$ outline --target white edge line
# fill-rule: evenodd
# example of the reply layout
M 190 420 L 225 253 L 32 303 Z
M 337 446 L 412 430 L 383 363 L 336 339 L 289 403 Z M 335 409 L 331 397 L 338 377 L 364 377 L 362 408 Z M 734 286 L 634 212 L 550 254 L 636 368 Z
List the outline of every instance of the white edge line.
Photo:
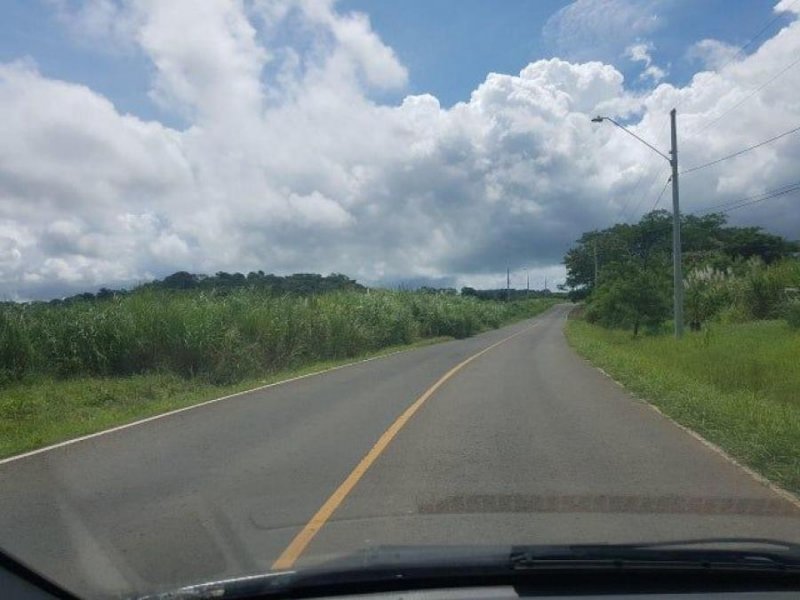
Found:
M 339 365 L 259 386 L 177 409 L 162 413 L 96 432 L 73 438 L 54 444 L 9 457 L 0 460 L 1 465 L 90 439 L 137 426 L 146 423 L 212 404 L 244 395 L 326 373 L 407 352 L 418 348 L 405 348 L 391 352 Z
M 9 457 L 0 460 L 0 466 L 5 464 L 87 440 L 140 425 L 236 397 L 289 383 L 372 361 L 411 351 L 419 348 L 413 348 L 405 348 L 352 362 L 335 366 L 256 387 L 184 407 L 100 431 L 70 439 L 54 444 Z M 531 318 L 536 319 L 543 313 Z
M 580 357 L 625 391 L 630 396 L 658 414 L 663 418 L 692 437 L 706 447 L 717 454 L 730 463 L 744 472 L 757 482 L 800 509 L 800 498 L 737 460 L 719 446 L 708 440 L 692 429 L 680 423 L 646 399 L 634 394 L 626 387 L 603 369 L 594 365 L 584 357 Z

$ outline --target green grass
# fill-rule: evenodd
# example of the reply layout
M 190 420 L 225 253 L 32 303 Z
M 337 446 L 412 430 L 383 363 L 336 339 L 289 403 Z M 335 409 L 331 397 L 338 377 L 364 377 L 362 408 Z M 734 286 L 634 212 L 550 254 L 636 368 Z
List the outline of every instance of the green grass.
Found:
M 779 321 L 765 321 L 731 325 L 713 324 L 704 332 L 687 334 L 680 342 L 668 335 L 646 336 L 634 339 L 629 332 L 604 329 L 577 319 L 568 321 L 567 338 L 578 352 L 606 371 L 638 396 L 649 401 L 680 423 L 696 431 L 745 464 L 794 493 L 800 493 L 800 332 Z
M 315 373 L 357 360 L 380 356 L 446 341 L 453 338 L 439 337 L 421 340 L 411 344 L 387 347 L 381 350 L 351 358 L 318 362 L 299 368 L 282 371 L 256 378 L 248 378 L 233 384 L 213 384 L 200 377 L 186 378 L 167 373 L 144 374 L 124 377 L 81 377 L 62 380 L 43 378 L 3 388 L 0 392 L 0 458 L 10 456 L 68 439 L 77 437 L 230 394 L 304 375 Z
M 40 375 L 62 378 L 81 376 L 126 376 L 151 372 L 166 372 L 188 377 L 202 377 L 215 384 L 230 383 L 260 374 L 294 368 L 317 361 L 351 357 L 390 346 L 438 336 L 467 337 L 550 304 L 548 300 L 502 303 L 455 296 L 391 291 L 339 292 L 307 297 L 270 295 L 254 290 L 240 290 L 223 295 L 200 292 L 159 292 L 147 290 L 107 301 L 80 301 L 65 306 L 0 304 L 0 382 L 13 382 Z
M 199 295 L 167 295 L 101 305 L 88 303 L 76 307 L 5 308 L 23 313 L 6 317 L 5 332 L 0 322 L 0 353 L 5 346 L 7 357 L 13 355 L 15 343 L 30 346 L 24 371 L 9 375 L 0 387 L 0 458 L 247 389 L 361 359 L 469 335 L 538 314 L 555 303 L 549 299 L 510 304 L 408 293 L 381 292 L 369 294 L 330 294 L 328 298 L 271 298 L 246 294 L 236 297 L 210 298 Z M 145 361 L 132 362 L 145 347 Z M 16 331 L 7 325 L 16 317 Z

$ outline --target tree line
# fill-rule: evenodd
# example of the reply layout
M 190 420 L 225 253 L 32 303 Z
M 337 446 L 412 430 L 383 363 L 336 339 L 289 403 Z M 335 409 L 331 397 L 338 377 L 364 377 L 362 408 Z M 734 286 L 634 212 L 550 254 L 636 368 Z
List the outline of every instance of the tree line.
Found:
M 461 287 L 461 295 L 466 296 L 472 296 L 484 300 L 507 301 L 512 301 L 523 300 L 529 298 L 545 298 L 555 296 L 563 296 L 563 294 L 546 289 L 540 290 L 532 290 L 510 289 L 505 288 L 481 290 L 470 287 Z
M 179 271 L 165 277 L 141 284 L 131 289 L 112 289 L 104 287 L 95 293 L 86 292 L 60 299 L 51 300 L 50 304 L 71 303 L 77 301 L 90 301 L 103 300 L 127 295 L 133 292 L 147 290 L 170 291 L 183 291 L 190 290 L 210 292 L 223 295 L 234 290 L 245 289 L 256 290 L 275 295 L 307 295 L 337 291 L 365 291 L 366 287 L 343 274 L 334 273 L 326 276 L 310 273 L 300 273 L 283 276 L 265 273 L 260 270 L 245 274 L 238 272 L 231 273 L 220 271 L 214 275 L 196 274 L 185 271 Z
M 725 318 L 733 321 L 754 318 L 778 318 L 796 310 L 793 288 L 800 287 L 799 243 L 756 227 L 727 226 L 725 214 L 682 215 L 682 250 L 685 278 L 685 316 L 691 329 L 700 329 L 703 323 L 713 318 Z M 647 213 L 637 224 L 618 224 L 606 229 L 589 231 L 582 235 L 564 257 L 567 274 L 565 288 L 573 300 L 586 300 L 586 318 L 608 327 L 627 327 L 637 335 L 641 328 L 656 330 L 668 320 L 672 311 L 672 215 L 666 209 Z
M 247 273 L 220 271 L 213 275 L 198 274 L 185 271 L 178 271 L 162 278 L 140 284 L 130 289 L 101 287 L 97 292 L 84 292 L 67 297 L 50 300 L 50 304 L 68 304 L 80 301 L 101 301 L 130 294 L 138 291 L 149 290 L 182 292 L 191 290 L 202 291 L 222 295 L 234 290 L 256 290 L 272 295 L 310 295 L 338 291 L 366 291 L 367 287 L 343 274 L 333 273 L 326 276 L 313 273 L 298 273 L 284 276 L 269 274 L 260 270 Z M 455 288 L 440 288 L 429 286 L 422 286 L 413 290 L 419 293 L 455 296 L 459 295 L 474 297 L 482 300 L 513 301 L 563 295 L 562 293 L 545 290 L 492 289 L 484 290 L 464 286 L 460 291 Z

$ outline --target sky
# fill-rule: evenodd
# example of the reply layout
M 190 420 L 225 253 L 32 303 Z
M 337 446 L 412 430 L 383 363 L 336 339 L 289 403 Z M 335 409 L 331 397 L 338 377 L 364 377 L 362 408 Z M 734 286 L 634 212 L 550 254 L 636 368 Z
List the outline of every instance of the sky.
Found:
M 446 1 L 298 0 L 4 0 L 0 14 L 0 299 L 48 299 L 103 287 L 126 287 L 177 271 L 342 272 L 370 285 L 504 286 L 507 267 L 515 287 L 524 287 L 526 269 L 534 289 L 564 281 L 563 253 L 585 231 L 636 220 L 654 207 L 668 208 L 667 162 L 611 125 L 590 122 L 596 113 L 611 116 L 666 153 L 669 144 L 668 111 L 677 108 L 680 166 L 687 169 L 733 153 L 800 126 L 800 0 L 706 0 Z M 698 213 L 785 186 L 798 180 L 799 132 L 680 178 L 682 210 Z M 790 194 L 730 210 L 731 224 L 760 226 L 796 240 L 800 235 L 800 198 Z

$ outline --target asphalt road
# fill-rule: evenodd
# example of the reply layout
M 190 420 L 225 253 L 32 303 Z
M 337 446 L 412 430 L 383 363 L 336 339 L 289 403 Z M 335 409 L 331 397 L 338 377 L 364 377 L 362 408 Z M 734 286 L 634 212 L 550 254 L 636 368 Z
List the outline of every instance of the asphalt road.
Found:
M 309 543 L 296 554 L 300 566 L 372 545 L 606 542 L 661 540 L 715 536 L 773 537 L 800 542 L 800 510 L 621 388 L 572 352 L 561 331 L 569 307 L 563 304 L 534 319 L 468 339 L 412 350 L 254 392 L 0 464 L 0 546 L 71 589 L 93 596 L 152 592 L 212 579 L 268 571 L 344 481 L 350 483 Z M 502 341 L 441 381 L 442 376 L 476 353 Z M 399 426 L 396 422 L 413 404 L 418 410 Z M 366 471 L 350 474 L 359 462 L 370 456 Z M 381 435 L 395 424 L 393 439 Z

